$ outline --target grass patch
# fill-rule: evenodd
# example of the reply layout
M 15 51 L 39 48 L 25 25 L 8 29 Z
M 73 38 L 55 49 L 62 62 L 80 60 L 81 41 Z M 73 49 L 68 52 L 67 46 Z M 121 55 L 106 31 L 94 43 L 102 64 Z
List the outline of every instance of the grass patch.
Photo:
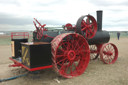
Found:
M 11 43 L 11 37 L 9 36 L 0 36 L 0 45 L 10 45 Z
M 11 45 L 11 37 L 9 36 L 0 36 L 0 45 Z M 31 42 L 32 40 L 32 36 L 30 36 L 28 41 Z

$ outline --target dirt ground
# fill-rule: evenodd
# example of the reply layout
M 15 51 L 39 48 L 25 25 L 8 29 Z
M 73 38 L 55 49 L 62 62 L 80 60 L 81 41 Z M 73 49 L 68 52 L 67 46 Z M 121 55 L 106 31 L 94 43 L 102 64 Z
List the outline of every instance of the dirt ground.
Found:
M 128 38 L 122 38 L 119 40 L 118 40 L 115 38 L 111 38 L 110 42 L 114 43 L 118 48 L 119 54 L 119 56 L 116 62 L 115 63 L 110 65 L 105 64 L 104 65 L 102 61 L 98 59 L 94 61 L 92 59 L 90 62 L 85 72 L 80 76 L 70 79 L 66 79 L 61 77 L 57 74 L 51 69 L 46 69 L 39 72 L 41 73 L 35 74 L 29 74 L 26 76 L 18 78 L 13 80 L 2 82 L 1 81 L 0 85 L 128 85 Z M 7 78 L 17 75 L 23 74 L 27 72 L 25 69 L 23 69 L 15 67 L 16 68 L 7 66 L 13 63 L 8 59 L 11 55 L 11 46 L 9 45 L 0 45 L 0 79 Z

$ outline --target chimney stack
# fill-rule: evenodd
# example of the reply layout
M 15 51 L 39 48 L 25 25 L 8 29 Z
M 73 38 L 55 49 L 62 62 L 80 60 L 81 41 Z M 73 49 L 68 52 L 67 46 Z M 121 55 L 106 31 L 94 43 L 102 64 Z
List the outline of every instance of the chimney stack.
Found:
M 96 31 L 102 31 L 102 13 L 103 11 L 102 10 L 98 10 L 97 13 L 97 22 L 98 30 Z

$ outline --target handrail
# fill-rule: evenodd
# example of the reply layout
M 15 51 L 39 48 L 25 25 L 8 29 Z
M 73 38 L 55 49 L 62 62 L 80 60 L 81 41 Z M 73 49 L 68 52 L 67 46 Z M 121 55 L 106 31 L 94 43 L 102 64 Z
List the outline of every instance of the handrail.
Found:
M 23 36 L 24 39 L 27 35 L 27 38 L 29 38 L 29 33 L 27 32 L 11 32 L 11 39 L 13 39 L 15 35 L 16 36 Z

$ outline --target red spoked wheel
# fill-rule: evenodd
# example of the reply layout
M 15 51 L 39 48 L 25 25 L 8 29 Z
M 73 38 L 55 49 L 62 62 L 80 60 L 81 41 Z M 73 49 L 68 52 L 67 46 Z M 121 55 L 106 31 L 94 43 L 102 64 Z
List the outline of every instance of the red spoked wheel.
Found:
M 98 48 L 97 45 L 91 45 L 89 46 L 90 48 L 90 59 L 92 60 L 96 60 L 98 58 L 99 54 Z
M 115 63 L 116 59 L 117 61 L 118 55 L 118 49 L 117 48 L 114 44 L 110 43 L 106 43 L 108 44 L 104 44 L 101 49 L 100 52 L 100 57 L 103 62 L 107 64 L 111 64 Z
M 62 76 L 66 78 L 70 78 L 75 77 L 80 75 L 84 72 L 87 67 L 89 63 L 90 57 L 90 53 L 89 46 L 85 38 L 82 36 L 78 34 L 74 33 L 65 33 L 60 35 L 59 35 L 52 40 L 51 44 L 52 48 L 52 52 L 53 58 L 52 57 L 53 62 L 53 66 L 56 72 L 58 73 Z
M 73 29 L 72 24 L 68 23 L 67 23 L 64 28 L 66 30 L 72 30 Z
M 88 46 L 90 47 L 90 59 L 93 60 L 97 59 L 100 53 L 100 50 L 102 46 L 102 44 L 95 44 L 97 45 L 92 45 Z
M 85 38 L 90 39 L 94 37 L 97 31 L 97 23 L 94 17 L 90 15 L 86 15 L 81 17 L 80 17 L 77 22 L 76 27 L 76 32 L 84 36 Z

